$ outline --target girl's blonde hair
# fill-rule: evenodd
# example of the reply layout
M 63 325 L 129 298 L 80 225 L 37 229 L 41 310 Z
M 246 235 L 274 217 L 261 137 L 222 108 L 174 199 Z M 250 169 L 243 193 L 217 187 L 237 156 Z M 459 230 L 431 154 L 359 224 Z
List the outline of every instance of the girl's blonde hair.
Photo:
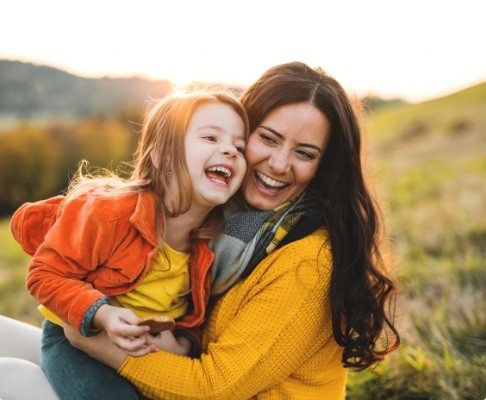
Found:
M 95 174 L 87 173 L 87 163 L 83 161 L 69 187 L 67 196 L 79 195 L 88 191 L 107 196 L 115 196 L 148 190 L 153 191 L 156 201 L 156 225 L 161 243 L 164 236 L 161 222 L 166 216 L 175 217 L 188 211 L 193 198 L 193 186 L 189 175 L 185 153 L 185 136 L 191 119 L 198 107 L 207 103 L 220 103 L 228 105 L 240 116 L 244 123 L 245 139 L 249 136 L 249 125 L 246 112 L 231 92 L 222 90 L 207 90 L 190 93 L 174 93 L 154 102 L 152 107 L 145 114 L 140 135 L 131 165 L 132 171 L 130 177 L 125 179 L 108 170 L 100 170 Z M 224 223 L 223 213 L 220 207 L 216 207 L 208 215 L 204 224 L 192 234 L 194 238 L 214 238 L 221 230 Z

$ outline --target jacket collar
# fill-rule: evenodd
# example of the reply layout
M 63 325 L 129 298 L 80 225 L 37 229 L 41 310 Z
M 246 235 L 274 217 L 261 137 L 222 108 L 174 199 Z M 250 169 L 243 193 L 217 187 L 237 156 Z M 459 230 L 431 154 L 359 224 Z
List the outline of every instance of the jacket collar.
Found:
M 138 194 L 137 201 L 134 212 L 130 218 L 130 222 L 137 228 L 144 238 L 154 246 L 158 246 L 158 241 L 155 226 L 155 214 L 156 204 L 155 197 L 152 191 L 143 191 Z

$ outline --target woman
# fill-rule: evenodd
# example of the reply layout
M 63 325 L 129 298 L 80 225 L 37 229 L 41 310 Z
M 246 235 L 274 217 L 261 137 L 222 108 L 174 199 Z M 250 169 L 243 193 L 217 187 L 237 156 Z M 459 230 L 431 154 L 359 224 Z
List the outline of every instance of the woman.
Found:
M 215 283 L 224 282 L 204 329 L 201 358 L 192 359 L 160 351 L 139 358 L 128 357 L 101 334 L 93 339 L 82 338 L 67 328 L 67 334 L 73 344 L 116 369 L 147 397 L 173 399 L 195 398 L 208 399 L 246 398 L 344 399 L 347 369 L 365 369 L 380 361 L 398 346 L 399 336 L 385 310 L 395 291 L 394 283 L 387 277 L 380 249 L 381 234 L 377 209 L 364 179 L 361 161 L 361 135 L 357 117 L 343 88 L 320 69 L 313 69 L 302 63 L 294 62 L 273 67 L 244 93 L 241 100 L 249 115 L 251 135 L 247 147 L 247 172 L 241 191 L 251 211 L 262 210 L 269 216 L 265 221 L 269 229 L 240 238 L 251 259 L 262 260 L 255 266 L 251 261 L 237 262 L 238 271 L 216 273 Z M 280 215 L 282 209 L 286 210 L 276 223 L 271 216 Z M 239 225 L 240 234 L 246 232 L 248 225 Z M 385 332 L 391 336 L 382 343 L 380 339 Z

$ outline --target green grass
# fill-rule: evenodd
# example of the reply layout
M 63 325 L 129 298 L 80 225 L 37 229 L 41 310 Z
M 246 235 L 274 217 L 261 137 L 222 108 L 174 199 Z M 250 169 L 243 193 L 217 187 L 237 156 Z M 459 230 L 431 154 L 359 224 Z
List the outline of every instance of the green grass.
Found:
M 8 226 L 9 219 L 0 219 L 0 314 L 15 318 L 40 326 L 42 319 L 40 315 L 37 311 L 37 304 L 28 293 L 25 287 L 25 278 L 27 273 L 30 257 L 23 251 L 18 243 L 13 239 Z
M 486 398 L 486 311 L 485 305 L 486 271 L 486 128 L 486 83 L 450 96 L 415 105 L 399 105 L 377 111 L 371 118 L 370 140 L 379 193 L 385 204 L 384 210 L 389 232 L 395 245 L 396 261 L 401 289 L 399 298 L 397 323 L 402 339 L 402 344 L 398 351 L 372 371 L 361 373 L 351 373 L 348 385 L 348 398 L 352 400 L 425 399 L 471 400 Z
M 486 94 L 486 82 L 451 95 L 416 104 L 399 104 L 378 110 L 371 115 L 371 130 L 374 136 L 381 140 L 388 139 L 401 139 L 410 140 L 416 138 L 423 138 L 429 135 L 440 134 L 460 134 L 467 131 L 484 131 L 486 124 L 486 115 L 484 109 Z

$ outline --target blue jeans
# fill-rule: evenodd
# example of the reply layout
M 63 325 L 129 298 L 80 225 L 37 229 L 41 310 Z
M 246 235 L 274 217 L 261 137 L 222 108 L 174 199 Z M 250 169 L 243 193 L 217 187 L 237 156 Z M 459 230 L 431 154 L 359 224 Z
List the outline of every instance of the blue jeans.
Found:
M 82 351 L 72 346 L 65 336 L 63 328 L 46 320 L 43 324 L 43 329 L 41 355 L 41 366 L 60 399 L 73 400 L 91 400 L 95 399 L 106 400 L 138 400 L 147 398 L 140 394 L 130 382 L 121 376 L 113 369 L 96 360 Z

